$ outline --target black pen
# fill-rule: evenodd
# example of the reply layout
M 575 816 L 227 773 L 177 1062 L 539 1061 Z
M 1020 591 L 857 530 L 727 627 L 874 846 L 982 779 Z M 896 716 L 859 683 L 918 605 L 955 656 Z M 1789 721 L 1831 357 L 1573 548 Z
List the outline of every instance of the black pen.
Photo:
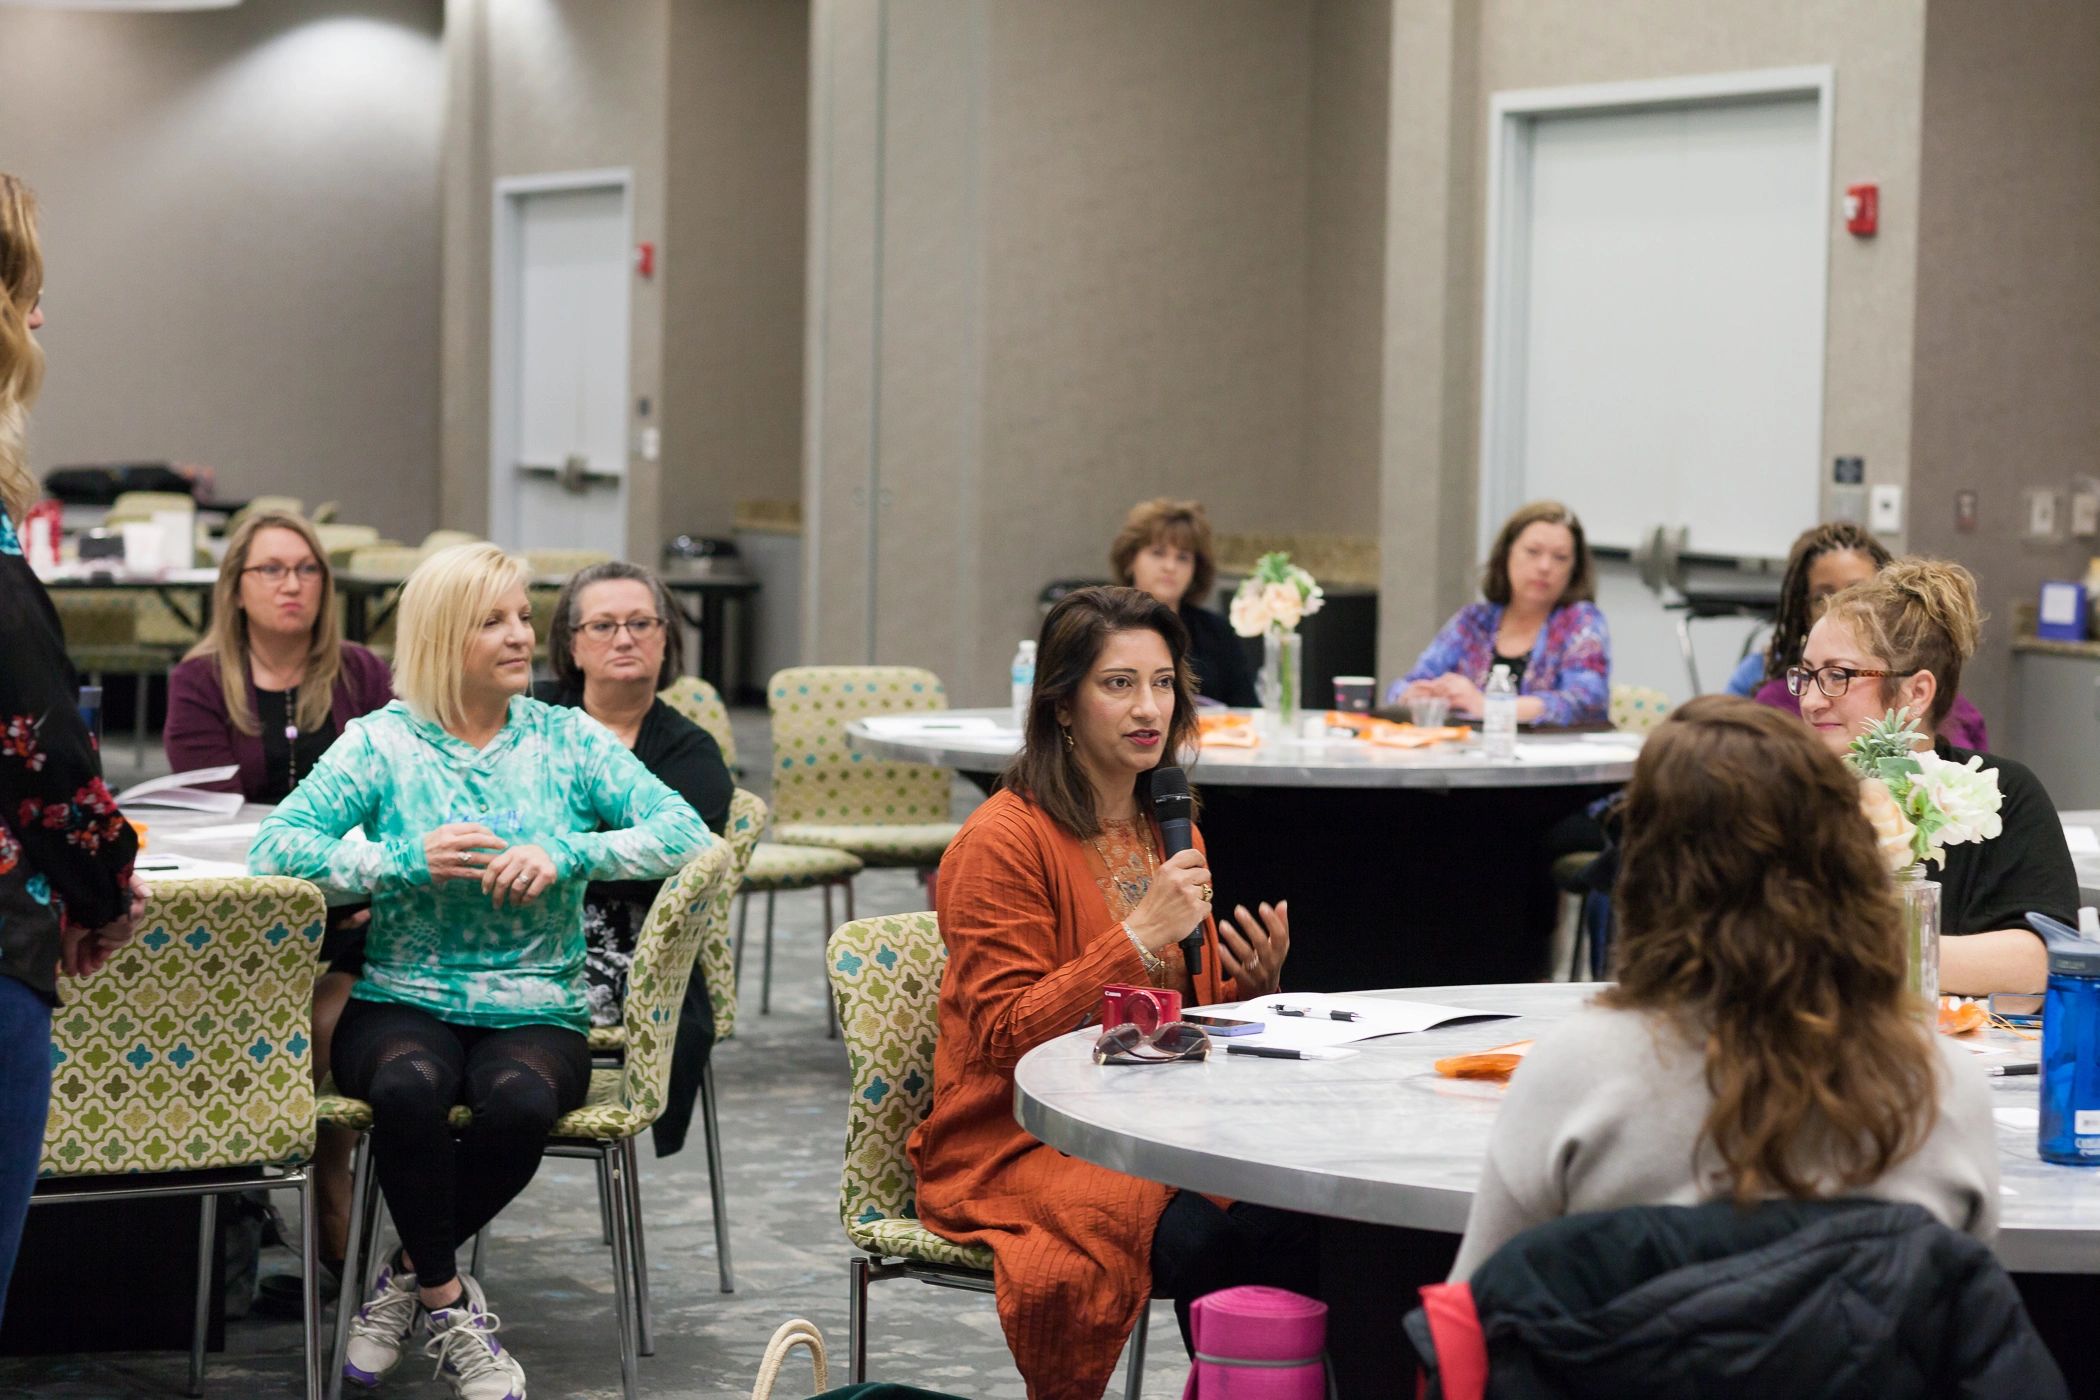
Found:
M 1312 1012 L 1304 1008 L 1296 1008 L 1279 1003 L 1271 1005 L 1270 1009 L 1281 1016 L 1303 1018 L 1311 1016 Z M 1340 1010 L 1329 1010 L 1324 1013 L 1327 1018 L 1334 1021 L 1357 1022 L 1362 1018 L 1359 1012 Z
M 2030 1076 L 2039 1074 L 2039 1062 L 2021 1062 L 1986 1067 L 1985 1074 L 1992 1077 L 2017 1076 Z
M 1266 1058 L 1315 1061 L 1341 1058 L 1351 1052 L 1327 1049 L 1302 1050 L 1278 1047 L 1248 1045 L 1236 1043 L 1229 1043 L 1225 1046 L 1227 1053 Z

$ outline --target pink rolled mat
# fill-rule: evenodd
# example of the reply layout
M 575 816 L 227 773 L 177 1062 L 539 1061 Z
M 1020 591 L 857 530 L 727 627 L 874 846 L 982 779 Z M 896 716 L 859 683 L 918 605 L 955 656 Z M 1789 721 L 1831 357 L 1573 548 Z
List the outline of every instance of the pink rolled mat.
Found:
M 1212 1293 L 1195 1300 L 1190 1312 L 1196 1354 L 1182 1400 L 1324 1400 L 1328 1393 L 1325 1358 L 1326 1304 L 1287 1290 L 1262 1286 L 1241 1286 Z

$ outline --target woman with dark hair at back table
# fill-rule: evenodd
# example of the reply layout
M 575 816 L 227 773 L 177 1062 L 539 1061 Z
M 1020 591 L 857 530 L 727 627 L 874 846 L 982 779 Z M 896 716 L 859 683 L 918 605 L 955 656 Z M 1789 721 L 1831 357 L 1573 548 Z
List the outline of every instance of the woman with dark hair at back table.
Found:
M 1086 588 L 1060 599 L 1044 621 L 1023 745 L 996 792 L 966 822 L 943 858 L 938 889 L 940 932 L 949 954 L 940 992 L 932 1110 L 910 1139 L 920 1219 L 943 1237 L 992 1249 L 999 1318 L 1032 1400 L 1097 1400 L 1148 1296 L 1173 1297 L 1187 1341 L 1189 1301 L 1233 1284 L 1267 1283 L 1314 1291 L 1310 1226 L 1301 1216 L 1245 1203 L 1230 1206 L 1075 1160 L 1035 1140 L 1013 1119 L 1014 1069 L 1026 1051 L 1092 1020 L 1110 983 L 1177 988 L 1193 1006 L 1274 993 L 1291 940 L 1286 905 L 1237 908 L 1234 919 L 1212 919 L 1204 842 L 1168 858 L 1159 829 L 1139 801 L 1154 767 L 1193 746 L 1196 728 L 1185 636 L 1172 609 L 1135 588 Z M 1200 924 L 1207 952 L 1193 976 L 1178 945 Z
M 1226 706 L 1252 708 L 1259 704 L 1254 671 L 1244 644 L 1221 614 L 1203 605 L 1215 584 L 1215 555 L 1208 517 L 1199 501 L 1158 498 L 1133 506 L 1112 546 L 1109 559 L 1117 582 L 1147 593 L 1175 611 L 1188 635 L 1188 653 L 1199 696 Z
M 1787 687 L 1786 672 L 1800 664 L 1804 643 L 1833 596 L 1852 585 L 1867 580 L 1891 563 L 1893 555 L 1873 534 L 1852 522 L 1833 522 L 1805 530 L 1792 545 L 1783 579 L 1772 636 L 1765 651 L 1747 656 L 1730 681 L 1728 690 L 1798 715 L 1802 705 Z M 1954 745 L 1974 751 L 1988 752 L 1989 742 L 1984 718 L 1964 696 L 1954 695 L 1940 730 Z
M 1496 666 L 1507 667 L 1518 688 L 1518 721 L 1543 726 L 1601 724 L 1610 717 L 1610 640 L 1604 617 L 1594 602 L 1594 566 L 1580 519 L 1559 502 L 1541 501 L 1523 506 L 1504 523 L 1490 552 L 1482 583 L 1483 600 L 1466 605 L 1447 622 L 1407 674 L 1389 688 L 1388 704 L 1440 698 L 1458 715 L 1482 717 L 1484 688 Z
M 580 570 L 569 578 L 555 605 L 547 647 L 556 678 L 553 703 L 582 710 L 609 730 L 648 770 L 685 798 L 716 835 L 724 831 L 734 793 L 734 781 L 715 738 L 662 700 L 658 694 L 681 674 L 678 616 L 662 583 L 645 567 L 624 562 L 607 562 Z M 587 989 L 593 1026 L 620 1025 L 635 941 L 662 881 L 592 882 L 586 889 L 584 907 Z M 658 1157 L 682 1148 L 715 1037 L 712 1002 L 702 969 L 695 964 L 682 1005 L 665 1107 L 651 1131 Z
M 42 326 L 43 266 L 33 198 L 18 178 L 0 171 L 0 927 L 0 1317 L 41 1157 L 52 1075 L 51 1012 L 57 1001 L 56 973 L 88 976 L 132 936 L 146 895 L 131 873 L 138 841 L 101 778 L 99 755 L 77 709 L 78 683 L 55 611 L 24 557 L 15 524 L 37 500 L 38 492 L 24 465 L 23 421 L 41 381 L 44 357 L 32 333 Z

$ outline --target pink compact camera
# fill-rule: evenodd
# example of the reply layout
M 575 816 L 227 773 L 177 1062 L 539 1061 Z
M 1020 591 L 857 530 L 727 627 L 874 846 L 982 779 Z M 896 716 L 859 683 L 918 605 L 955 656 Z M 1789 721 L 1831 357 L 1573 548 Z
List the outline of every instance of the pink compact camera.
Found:
M 1130 1023 L 1147 1035 L 1154 1033 L 1161 1025 L 1180 1020 L 1182 1011 L 1181 994 L 1176 990 L 1111 983 L 1103 988 L 1100 1023 L 1104 1031 Z

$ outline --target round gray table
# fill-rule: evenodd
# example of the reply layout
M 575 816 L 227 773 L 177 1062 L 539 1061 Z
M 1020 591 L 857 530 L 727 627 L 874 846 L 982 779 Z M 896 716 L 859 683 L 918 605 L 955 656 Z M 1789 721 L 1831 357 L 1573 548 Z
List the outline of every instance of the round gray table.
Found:
M 1515 763 L 1489 763 L 1480 757 L 1478 743 L 1413 750 L 1392 749 L 1352 739 L 1266 741 L 1257 749 L 1207 749 L 1189 769 L 1191 780 L 1202 787 L 1408 789 L 1511 789 L 1623 784 L 1630 776 L 1640 737 L 1615 732 L 1573 735 L 1521 734 Z M 871 756 L 946 766 L 968 773 L 997 773 L 1019 748 L 1021 738 L 1008 710 L 980 709 L 856 720 L 846 727 L 850 747 Z
M 1328 1217 L 1456 1234 L 1462 1232 L 1503 1090 L 1497 1085 L 1441 1078 L 1431 1067 L 1435 1059 L 1535 1037 L 1598 990 L 1597 983 L 1436 986 L 1390 993 L 1408 999 L 1519 1013 L 1516 1019 L 1469 1023 L 1362 1043 L 1354 1057 L 1333 1061 L 1288 1061 L 1215 1054 L 1208 1062 L 1162 1066 L 1095 1066 L 1089 1055 L 1095 1031 L 1077 1031 L 1029 1051 L 1016 1069 L 1015 1117 L 1035 1137 L 1071 1155 L 1147 1180 Z M 2003 1077 L 1992 1080 L 2003 1190 L 1998 1255 L 2008 1270 L 2021 1273 L 2100 1274 L 2100 1170 L 2054 1166 L 2036 1155 L 2037 1078 Z
M 1585 805 L 1628 779 L 1640 744 L 1637 735 L 1520 734 L 1515 762 L 1486 763 L 1477 743 L 1398 751 L 1355 739 L 1267 742 L 1255 749 L 1210 748 L 1188 770 L 1203 799 L 1198 820 L 1209 850 L 1220 909 L 1289 900 L 1296 986 L 1307 991 L 1460 982 L 1522 982 L 1546 972 L 1558 897 L 1550 877 L 1552 862 Z M 1007 710 L 965 710 L 858 720 L 846 729 L 850 746 L 869 757 L 941 764 L 976 776 L 998 772 L 1021 743 Z

